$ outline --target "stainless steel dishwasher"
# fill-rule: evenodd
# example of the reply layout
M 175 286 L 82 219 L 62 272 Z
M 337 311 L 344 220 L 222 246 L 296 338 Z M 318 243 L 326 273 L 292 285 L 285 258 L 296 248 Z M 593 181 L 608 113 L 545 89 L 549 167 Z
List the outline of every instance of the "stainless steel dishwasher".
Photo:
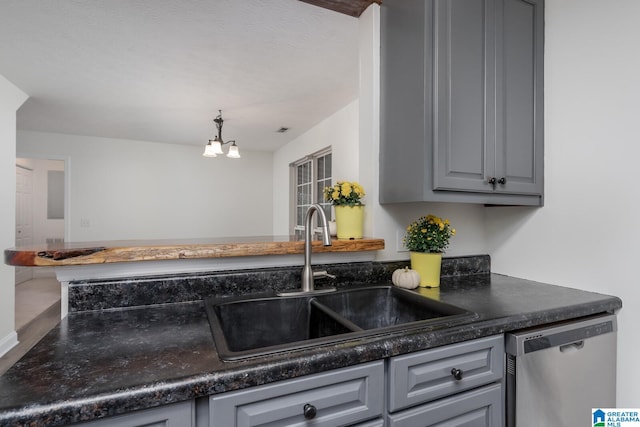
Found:
M 592 426 L 591 408 L 614 408 L 616 404 L 616 367 L 617 325 L 615 315 L 600 315 L 576 321 L 556 324 L 550 327 L 531 329 L 506 334 L 507 367 L 506 372 L 506 415 L 507 427 L 551 426 L 556 427 Z

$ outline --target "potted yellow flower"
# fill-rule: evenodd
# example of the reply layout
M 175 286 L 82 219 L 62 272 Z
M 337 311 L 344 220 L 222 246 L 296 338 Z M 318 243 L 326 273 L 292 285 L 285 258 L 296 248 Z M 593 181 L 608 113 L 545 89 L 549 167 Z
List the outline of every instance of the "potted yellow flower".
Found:
M 363 238 L 364 206 L 361 200 L 365 193 L 363 188 L 358 182 L 339 181 L 335 184 L 324 188 L 324 194 L 325 200 L 329 201 L 334 206 L 338 239 L 348 239 Z
M 437 287 L 440 283 L 440 271 L 442 255 L 449 244 L 450 238 L 455 235 L 456 231 L 451 225 L 448 219 L 442 219 L 433 215 L 427 215 L 420 218 L 409 225 L 405 236 L 403 240 L 405 245 L 410 252 L 412 270 L 417 270 L 421 277 L 420 286 L 427 287 Z

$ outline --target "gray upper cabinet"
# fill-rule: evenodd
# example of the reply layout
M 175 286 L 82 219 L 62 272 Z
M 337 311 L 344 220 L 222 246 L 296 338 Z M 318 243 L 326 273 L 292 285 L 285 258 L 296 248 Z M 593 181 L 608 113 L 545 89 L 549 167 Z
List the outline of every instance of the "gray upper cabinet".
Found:
M 493 190 L 486 177 L 495 175 L 495 133 L 491 126 L 485 125 L 495 121 L 494 96 L 494 79 L 486 77 L 495 74 L 495 51 L 486 47 L 495 43 L 494 16 L 492 12 L 492 2 L 475 0 L 469 1 L 449 0 L 433 2 L 434 56 L 435 60 L 433 122 L 434 161 L 433 166 L 433 190 L 475 191 L 484 192 Z
M 543 70 L 544 16 L 542 0 L 385 0 L 381 7 L 381 108 L 380 203 L 436 201 L 520 205 L 543 205 Z

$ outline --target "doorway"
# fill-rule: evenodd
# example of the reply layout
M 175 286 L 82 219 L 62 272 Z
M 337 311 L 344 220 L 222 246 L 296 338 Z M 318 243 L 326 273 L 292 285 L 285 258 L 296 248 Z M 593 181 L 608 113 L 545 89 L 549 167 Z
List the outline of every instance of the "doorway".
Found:
M 61 160 L 26 158 L 16 158 L 16 246 L 53 244 L 64 242 L 65 232 L 65 161 Z M 28 268 L 28 272 L 23 272 L 23 269 L 16 268 L 16 285 L 32 278 L 55 277 L 53 268 L 40 267 L 36 268 Z
M 59 160 L 24 158 L 16 158 L 16 246 L 44 245 L 64 242 L 65 234 L 65 172 L 65 160 Z M 56 278 L 53 267 L 16 267 L 15 274 L 15 326 L 21 343 L 30 333 L 29 328 L 44 317 L 50 318 L 53 311 L 60 312 L 61 287 Z M 41 324 L 37 329 L 43 329 Z M 50 325 L 54 326 L 57 322 Z

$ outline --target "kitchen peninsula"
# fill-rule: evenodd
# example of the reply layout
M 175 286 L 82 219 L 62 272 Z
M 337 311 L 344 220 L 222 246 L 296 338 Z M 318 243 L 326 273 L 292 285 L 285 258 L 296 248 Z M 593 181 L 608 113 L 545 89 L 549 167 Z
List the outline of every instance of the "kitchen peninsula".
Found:
M 64 242 L 5 249 L 5 264 L 19 267 L 55 267 L 57 279 L 62 285 L 61 313 L 64 318 L 69 311 L 69 283 L 80 280 L 103 280 L 216 271 L 242 270 L 280 266 L 303 265 L 304 239 L 294 236 L 245 236 L 237 237 L 202 238 L 194 239 L 132 240 L 86 242 Z M 385 240 L 373 238 L 353 239 L 334 239 L 331 246 L 324 246 L 320 240 L 313 240 L 311 244 L 315 263 L 356 262 L 374 260 L 376 250 L 384 249 Z
M 489 255 L 444 258 L 441 287 L 436 289 L 419 289 L 415 292 L 476 314 L 463 322 L 453 321 L 348 339 L 334 343 L 239 360 L 222 360 L 213 340 L 205 308 L 204 298 L 238 297 L 269 293 L 299 287 L 300 267 L 281 267 L 105 280 L 78 280 L 69 284 L 69 315 L 0 379 L 0 425 L 61 426 L 79 422 L 103 421 L 110 425 L 139 425 L 146 416 L 164 416 L 165 411 L 196 421 L 195 425 L 222 426 L 209 411 L 230 396 L 259 392 L 266 387 L 290 387 L 294 384 L 311 384 L 310 394 L 319 387 L 315 381 L 334 376 L 341 382 L 345 373 L 359 373 L 361 368 L 382 382 L 383 361 L 400 361 L 402 357 L 452 349 L 470 351 L 475 343 L 498 342 L 492 353 L 501 354 L 501 337 L 505 332 L 608 313 L 616 313 L 623 305 L 616 297 L 535 282 L 491 273 Z M 375 285 L 388 285 L 393 270 L 405 265 L 408 261 L 386 262 L 337 262 L 321 266 L 337 277 L 324 283 L 342 290 Z M 368 425 L 379 425 L 412 409 L 383 409 L 369 398 L 372 394 L 358 392 L 354 396 L 368 398 L 357 404 L 368 412 L 360 419 Z M 494 397 L 493 411 L 502 412 L 500 379 L 490 379 L 483 387 L 432 401 L 439 402 L 463 398 L 481 404 L 476 390 L 491 392 Z M 335 415 L 327 408 L 320 410 L 318 417 Z M 109 424 L 132 419 L 138 424 Z M 500 377 L 503 369 L 492 369 Z M 273 323 L 280 318 L 274 312 Z M 378 392 L 386 387 L 380 382 Z

